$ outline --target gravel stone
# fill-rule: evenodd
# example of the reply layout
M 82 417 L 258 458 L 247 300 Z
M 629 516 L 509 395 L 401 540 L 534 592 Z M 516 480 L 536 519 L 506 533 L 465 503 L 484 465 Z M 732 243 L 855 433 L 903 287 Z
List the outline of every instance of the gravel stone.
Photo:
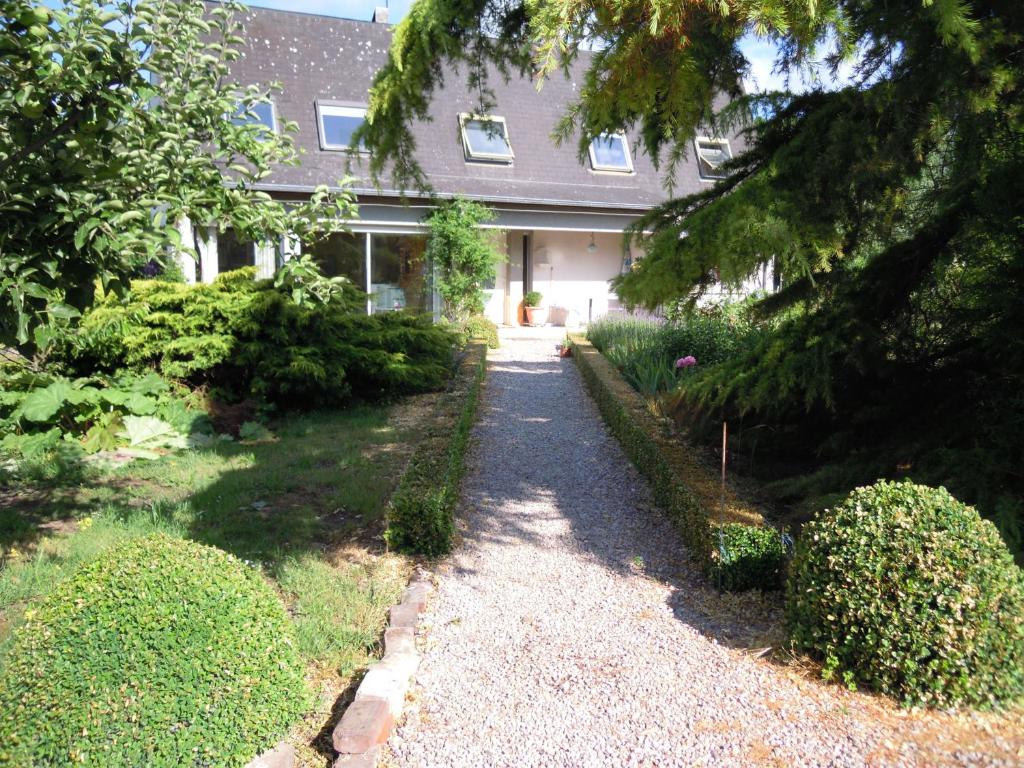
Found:
M 931 713 L 922 722 L 873 697 L 813 681 L 732 645 L 745 628 L 709 619 L 702 604 L 710 590 L 687 563 L 686 552 L 668 521 L 652 505 L 646 485 L 607 432 L 571 361 L 556 357 L 555 338 L 512 338 L 506 332 L 502 348 L 491 353 L 488 377 L 463 489 L 460 545 L 438 572 L 438 591 L 421 618 L 427 636 L 413 703 L 388 745 L 390 765 L 413 767 L 710 766 L 1014 765 L 1002 748 L 1024 750 L 1024 744 L 995 742 L 991 751 L 935 747 Z

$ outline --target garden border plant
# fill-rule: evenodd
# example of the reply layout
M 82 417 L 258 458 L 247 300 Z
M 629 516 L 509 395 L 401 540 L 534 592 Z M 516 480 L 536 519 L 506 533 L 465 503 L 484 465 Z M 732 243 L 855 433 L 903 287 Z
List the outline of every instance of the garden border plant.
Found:
M 439 398 L 436 421 L 416 450 L 391 499 L 388 511 L 388 526 L 385 536 L 390 547 L 403 552 L 431 557 L 443 556 L 451 550 L 454 534 L 454 515 L 470 432 L 475 420 L 480 391 L 486 368 L 486 343 L 474 341 L 468 344 L 450 390 Z
M 656 503 L 664 509 L 702 569 L 723 589 L 738 590 L 753 588 L 773 589 L 781 587 L 785 571 L 786 551 L 781 534 L 767 524 L 760 512 L 746 504 L 727 488 L 724 494 L 719 483 L 678 439 L 668 421 L 654 416 L 643 397 L 633 389 L 616 368 L 582 334 L 571 334 L 569 338 L 574 350 L 573 356 L 584 381 L 610 430 L 620 443 L 627 456 L 648 480 Z

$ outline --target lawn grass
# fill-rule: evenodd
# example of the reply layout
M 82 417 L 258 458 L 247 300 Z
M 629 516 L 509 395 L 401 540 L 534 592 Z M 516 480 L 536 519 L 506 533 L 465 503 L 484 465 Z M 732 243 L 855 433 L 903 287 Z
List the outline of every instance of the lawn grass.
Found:
M 397 601 L 411 567 L 406 559 L 383 551 L 381 540 L 385 503 L 430 413 L 428 396 L 390 408 L 371 407 L 290 417 L 273 425 L 274 440 L 252 444 L 227 442 L 106 471 L 94 470 L 70 482 L 8 488 L 0 499 L 0 551 L 6 554 L 0 569 L 0 665 L 5 642 L 26 608 L 74 569 L 123 539 L 160 531 L 218 546 L 260 567 L 278 589 L 295 621 L 299 648 L 307 661 L 310 684 L 320 692 L 318 708 L 293 733 L 302 766 L 327 765 L 326 744 L 314 744 L 351 679 L 376 653 L 388 606 Z

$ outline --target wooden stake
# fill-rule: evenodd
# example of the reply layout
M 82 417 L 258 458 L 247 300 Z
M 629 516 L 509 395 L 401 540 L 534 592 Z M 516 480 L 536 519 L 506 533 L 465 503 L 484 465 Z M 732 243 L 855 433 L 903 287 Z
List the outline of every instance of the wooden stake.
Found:
M 722 453 L 721 476 L 721 492 L 720 507 L 723 523 L 725 519 L 725 500 L 727 456 L 727 422 L 723 420 L 722 439 Z

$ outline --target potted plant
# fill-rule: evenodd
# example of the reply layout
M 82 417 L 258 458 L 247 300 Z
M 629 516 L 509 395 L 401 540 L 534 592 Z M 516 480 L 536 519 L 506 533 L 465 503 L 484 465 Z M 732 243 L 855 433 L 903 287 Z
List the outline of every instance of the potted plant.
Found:
M 540 306 L 543 298 L 541 293 L 537 291 L 529 291 L 525 293 L 523 301 L 526 315 L 527 324 L 531 326 L 543 325 L 546 321 L 546 310 Z

